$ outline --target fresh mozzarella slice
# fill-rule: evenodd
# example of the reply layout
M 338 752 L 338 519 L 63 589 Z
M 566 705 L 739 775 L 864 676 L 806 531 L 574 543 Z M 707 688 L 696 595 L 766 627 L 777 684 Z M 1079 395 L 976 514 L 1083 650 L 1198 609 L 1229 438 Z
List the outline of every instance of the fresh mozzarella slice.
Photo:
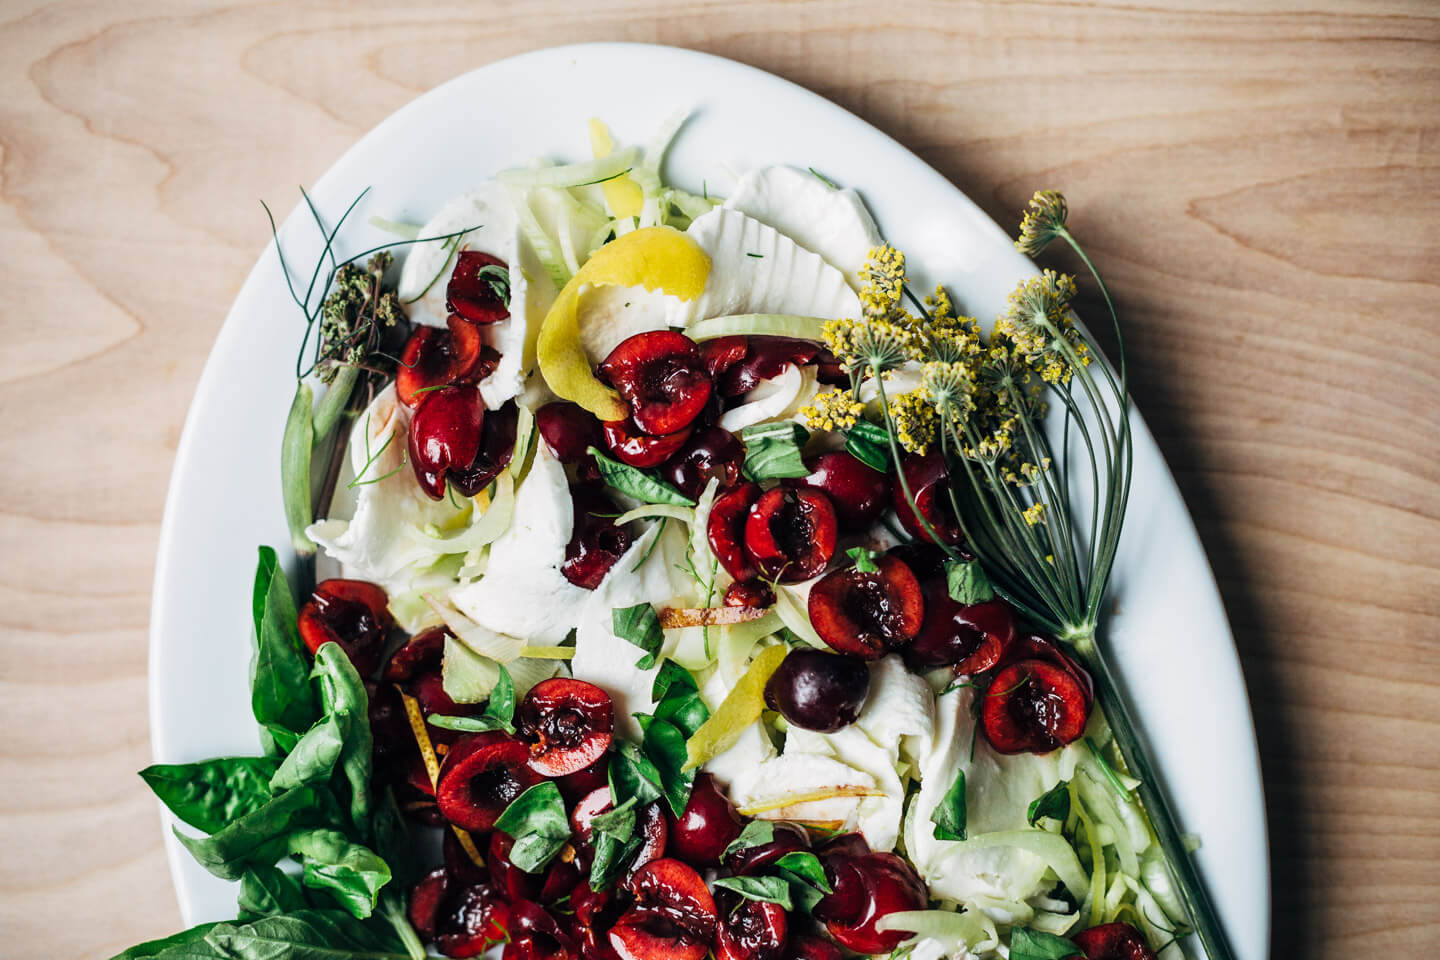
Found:
M 856 724 L 876 743 L 890 752 L 893 761 L 898 760 L 902 752 L 911 757 L 928 754 L 935 735 L 936 713 L 934 695 L 928 683 L 920 676 L 909 671 L 900 656 L 891 654 L 871 664 L 870 691 Z
M 534 359 L 533 328 L 536 332 L 555 291 L 531 251 L 520 242 L 516 215 L 506 190 L 493 181 L 450 201 L 421 228 L 421 237 L 441 236 L 474 227 L 459 240 L 459 248 L 486 252 L 507 262 L 510 275 L 510 318 L 481 328 L 482 340 L 501 354 L 495 371 L 479 384 L 486 406 L 493 410 L 519 393 Z M 446 289 L 455 261 L 454 241 L 432 241 L 411 246 L 405 257 L 397 290 L 412 322 L 443 328 L 447 321 Z
M 868 256 L 870 250 L 883 242 L 877 226 L 856 190 L 832 188 L 812 173 L 785 166 L 771 166 L 750 171 L 741 177 L 725 204 L 775 229 L 844 273 L 847 279 L 857 290 L 859 285 L 857 272 Z
M 543 442 L 537 445 L 534 460 L 516 496 L 514 519 L 509 529 L 491 544 L 487 572 L 479 580 L 451 591 L 450 598 L 455 607 L 478 624 L 496 632 L 541 645 L 561 643 L 570 630 L 590 593 L 566 580 L 560 570 L 573 529 L 573 507 L 568 483 L 563 467 Z
M 741 810 L 754 809 L 758 818 L 779 820 L 838 821 L 847 829 L 856 829 L 858 822 L 858 798 L 844 796 L 783 804 L 786 799 L 848 787 L 870 789 L 877 788 L 874 777 L 837 759 L 819 754 L 788 751 L 742 771 L 730 783 L 730 798 Z
M 668 322 L 677 328 L 708 317 L 748 313 L 791 314 L 829 319 L 860 316 L 860 302 L 840 271 L 770 226 L 732 209 L 718 208 L 696 219 L 687 230 L 712 260 L 706 288 L 695 301 L 674 304 Z
M 576 624 L 575 654 L 570 664 L 573 675 L 603 688 L 612 696 L 618 733 L 638 741 L 641 732 L 633 714 L 653 711 L 652 687 L 660 664 L 643 671 L 635 665 L 645 655 L 639 648 L 613 633 L 613 610 L 643 603 L 665 605 L 673 595 L 669 571 L 672 564 L 681 562 L 684 555 L 684 537 L 676 524 L 655 524 L 628 549 L 587 599 Z
M 787 734 L 784 755 L 816 755 L 830 757 L 869 779 L 880 795 L 847 799 L 853 810 L 853 822 L 874 851 L 892 851 L 898 842 L 902 819 L 905 790 L 896 771 L 895 759 L 890 750 L 874 741 L 858 726 L 853 725 L 827 735 L 792 727 Z
M 581 291 L 579 314 L 581 318 L 579 326 L 581 343 L 591 361 L 597 364 L 603 361 L 618 344 L 638 333 L 667 329 L 667 312 L 680 303 L 678 298 L 639 287 L 587 287 Z

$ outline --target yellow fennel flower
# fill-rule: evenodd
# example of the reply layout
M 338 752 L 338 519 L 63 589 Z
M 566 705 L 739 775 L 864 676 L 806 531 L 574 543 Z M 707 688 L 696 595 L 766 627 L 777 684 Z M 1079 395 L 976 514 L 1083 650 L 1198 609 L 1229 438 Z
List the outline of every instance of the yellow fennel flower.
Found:
M 1028 256 L 1035 256 L 1045 249 L 1051 241 L 1065 231 L 1068 212 L 1068 205 L 1064 196 L 1056 190 L 1036 191 L 1030 201 L 1021 222 L 1019 238 L 1015 242 L 1015 247 Z
M 865 406 L 855 399 L 848 390 L 833 390 L 816 396 L 810 405 L 804 407 L 799 411 L 812 429 L 833 431 L 852 428 L 857 423 Z

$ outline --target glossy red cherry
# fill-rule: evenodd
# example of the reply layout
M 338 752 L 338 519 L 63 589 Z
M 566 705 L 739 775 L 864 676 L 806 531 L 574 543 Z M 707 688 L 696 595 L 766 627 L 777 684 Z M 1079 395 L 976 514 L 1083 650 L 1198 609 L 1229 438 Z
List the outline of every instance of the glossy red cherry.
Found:
M 898 856 L 888 853 L 869 853 L 852 858 L 830 857 L 824 863 L 833 892 L 824 896 L 814 908 L 813 915 L 823 923 L 830 936 L 842 947 L 863 954 L 886 954 L 912 935 L 906 931 L 879 932 L 876 928 L 877 921 L 891 913 L 926 909 L 929 895 L 924 884 L 911 866 Z
M 988 740 L 997 752 L 1005 754 L 1028 752 L 1043 754 L 1075 741 L 1083 734 L 1088 719 L 1090 704 L 1087 692 L 1079 679 L 1065 668 L 1047 660 L 1027 659 L 1010 664 L 997 672 L 984 696 L 981 711 L 982 728 Z
M 786 960 L 843 960 L 843 953 L 834 943 L 815 936 L 802 935 L 791 938 L 787 946 Z
M 746 580 L 737 580 L 731 583 L 724 594 L 723 605 L 729 607 L 756 608 L 768 608 L 776 603 L 776 595 L 770 584 L 758 578 Z
M 408 439 L 409 456 L 416 479 L 422 490 L 432 499 L 439 500 L 445 498 L 447 473 L 453 468 L 464 470 L 474 463 L 480 451 L 484 409 L 478 389 L 472 385 L 445 386 L 423 394 L 412 419 Z
M 1155 960 L 1155 954 L 1150 948 L 1142 934 L 1131 924 L 1123 922 L 1113 922 L 1088 929 L 1069 937 L 1084 953 L 1087 960 Z
M 779 487 L 763 493 L 751 508 L 745 523 L 744 544 L 746 550 L 763 575 L 784 582 L 797 582 L 811 578 L 823 570 L 834 554 L 838 532 L 836 513 L 827 495 L 814 490 Z
M 817 490 L 826 494 L 831 501 L 842 529 L 851 532 L 863 531 L 876 522 L 891 503 L 891 482 L 888 475 L 875 470 L 842 449 L 806 458 L 805 465 L 812 472 L 806 477 L 785 481 L 786 485 Z
M 707 370 L 713 379 L 717 379 L 727 370 L 744 359 L 748 349 L 747 337 L 741 336 L 727 336 L 704 341 L 700 345 L 701 356 Z
M 813 731 L 831 733 L 846 727 L 858 719 L 869 691 L 870 675 L 865 662 L 858 657 L 803 647 L 791 650 L 767 682 L 764 695 L 767 704 L 781 714 L 789 724 Z
M 1013 611 L 1005 601 L 997 598 L 982 603 L 963 605 L 950 598 L 943 574 L 922 581 L 925 603 L 924 623 L 918 635 L 903 651 L 906 661 L 912 668 L 922 670 L 945 666 L 952 666 L 957 674 L 973 675 L 982 673 L 997 664 L 1016 636 L 1017 624 Z
M 641 432 L 654 436 L 674 434 L 688 426 L 700 415 L 710 397 L 712 384 L 695 343 L 681 333 L 664 330 L 635 334 L 618 344 L 600 365 L 600 374 L 610 382 L 630 406 L 632 421 Z
M 508 805 L 527 789 L 540 781 L 541 777 L 528 767 L 529 746 L 498 731 L 463 735 L 449 750 L 441 766 L 437 790 L 437 802 L 441 813 L 453 824 L 469 831 L 488 831 Z
M 413 410 L 427 392 L 442 385 L 480 380 L 492 373 L 500 355 L 483 344 L 479 326 L 459 316 L 451 313 L 445 329 L 422 325 L 415 328 L 406 344 L 396 371 L 396 394 L 401 403 Z
M 781 375 L 788 366 L 814 364 L 823 352 L 821 346 L 813 341 L 778 336 L 756 335 L 747 338 L 746 350 L 743 358 L 730 364 L 718 379 L 717 386 L 722 397 L 733 397 L 747 392 L 765 381 Z
M 721 890 L 716 897 L 718 917 L 714 947 L 716 960 L 783 960 L 789 925 L 786 911 L 778 904 L 745 899 L 730 891 Z
M 479 956 L 496 944 L 504 941 L 509 936 L 510 914 L 508 905 L 486 886 L 458 883 L 450 879 L 442 867 L 431 872 L 412 888 L 407 913 L 412 925 L 424 940 L 434 943 L 445 956 L 460 958 Z
M 471 498 L 484 490 L 510 463 L 513 456 L 517 429 L 518 409 L 512 400 L 503 405 L 500 409 L 486 413 L 482 424 L 479 450 L 474 461 L 468 467 L 460 468 L 452 467 L 447 474 L 448 480 L 460 494 Z
M 659 466 L 677 452 L 689 438 L 691 430 L 688 426 L 675 433 L 663 435 L 651 435 L 640 432 L 630 420 L 603 422 L 602 427 L 605 446 L 616 459 L 628 465 L 643 469 Z
M 857 832 L 852 832 L 831 837 L 822 842 L 815 850 L 817 856 L 823 863 L 832 860 L 848 860 L 863 856 L 872 852 L 863 835 Z
M 573 402 L 565 401 L 556 401 L 540 407 L 535 414 L 537 429 L 555 458 L 564 463 L 578 463 L 589 458 L 588 449 L 593 446 L 599 448 L 604 446 L 604 437 L 600 421 L 591 413 Z
M 574 804 L 597 788 L 604 787 L 608 785 L 609 758 L 608 754 L 603 756 L 588 766 L 557 778 L 556 782 L 566 803 Z
M 410 892 L 407 912 L 411 924 L 424 941 L 429 942 L 434 940 L 440 910 L 449 882 L 446 870 L 442 867 L 435 869 L 413 885 Z
M 599 786 L 575 803 L 570 813 L 571 828 L 577 844 L 589 844 L 593 833 L 592 822 L 596 817 L 613 809 L 610 792 L 608 786 Z
M 627 527 L 615 525 L 614 519 L 620 512 L 599 486 L 585 484 L 572 487 L 573 530 L 561 567 L 561 574 L 573 584 L 588 590 L 596 589 L 613 566 L 632 544 L 633 537 Z
M 571 892 L 569 904 L 573 912 L 572 937 L 577 942 L 580 960 L 620 960 L 611 945 L 607 934 L 622 911 L 622 902 L 611 890 L 593 891 L 587 881 L 583 881 Z
M 553 778 L 576 772 L 589 766 L 606 753 L 613 739 L 613 706 L 611 698 L 602 688 L 585 681 L 561 677 L 543 680 L 527 693 L 517 712 L 517 728 L 521 737 L 530 743 L 530 768 L 543 776 Z
M 959 544 L 963 539 L 963 533 L 953 512 L 946 488 L 949 482 L 949 474 L 942 455 L 937 452 L 923 457 L 908 455 L 902 461 L 902 468 L 918 507 L 942 543 L 949 545 Z M 907 502 L 901 483 L 897 479 L 892 486 L 892 503 L 901 524 L 908 533 L 923 541 L 931 540 Z
M 298 627 L 301 638 L 313 656 L 325 642 L 337 642 L 361 677 L 368 677 L 376 671 L 394 620 L 388 610 L 388 597 L 383 589 L 369 582 L 346 579 L 330 579 L 321 582 L 298 613 Z
M 902 646 L 919 632 L 925 614 L 923 594 L 918 581 L 908 566 L 894 555 L 888 555 L 875 560 L 875 572 L 863 572 L 853 565 L 836 569 L 821 579 L 811 590 L 808 603 L 809 616 L 818 634 L 834 650 L 869 660 L 877 659 L 890 650 Z
M 504 261 L 480 251 L 464 250 L 457 255 L 455 266 L 447 284 L 447 307 L 450 311 L 478 324 L 490 324 L 506 319 L 510 316 L 508 304 L 485 274 L 493 274 L 485 267 L 494 267 L 506 271 L 508 287 L 508 268 Z
M 724 489 L 738 482 L 745 459 L 745 447 L 731 432 L 716 425 L 695 429 L 684 445 L 661 466 L 661 477 L 692 499 L 698 499 L 710 479 L 717 479 L 718 489 Z
M 496 890 L 509 901 L 529 900 L 547 904 L 556 901 L 570 892 L 580 875 L 573 859 L 555 858 L 541 874 L 526 873 L 515 866 L 509 856 L 515 842 L 510 836 L 500 831 L 491 832 L 486 855 L 488 879 Z
M 650 862 L 636 872 L 626 884 L 635 899 L 634 906 L 619 919 L 609 932 L 611 945 L 623 960 L 703 960 L 713 940 L 717 919 L 715 903 L 703 880 L 694 869 L 678 860 L 665 858 Z
M 538 904 L 528 901 L 520 901 L 513 904 L 510 911 L 510 938 L 502 954 L 504 960 L 575 960 L 578 954 L 574 940 L 553 915 Z
M 642 843 L 630 862 L 629 871 L 632 875 L 646 865 L 663 857 L 668 844 L 669 832 L 663 801 L 655 801 L 643 808 L 640 813 L 637 828 L 642 839 Z
M 720 494 L 713 505 L 708 522 L 707 533 L 709 544 L 719 562 L 735 580 L 745 580 L 755 575 L 755 566 L 744 548 L 744 531 L 751 508 L 761 496 L 759 485 L 752 483 L 744 483 Z
M 398 686 L 408 695 L 416 699 L 424 716 L 438 715 L 455 716 L 473 715 L 483 709 L 477 705 L 456 703 L 444 690 L 442 672 L 445 642 L 449 632 L 445 627 L 434 627 L 421 632 L 393 653 L 385 668 L 383 676 L 387 682 Z M 437 744 L 448 744 L 458 739 L 459 733 L 426 724 L 431 741 Z M 407 729 L 409 719 L 404 719 Z
M 740 834 L 744 825 L 734 807 L 710 774 L 701 771 L 696 776 L 689 800 L 681 816 L 677 818 L 667 815 L 669 834 L 669 853 L 697 867 L 718 865 L 724 851 Z
M 772 840 L 765 843 L 735 851 L 725 858 L 724 866 L 734 875 L 750 875 L 771 872 L 772 865 L 787 853 L 809 849 L 809 837 L 804 828 L 789 822 L 775 822 Z

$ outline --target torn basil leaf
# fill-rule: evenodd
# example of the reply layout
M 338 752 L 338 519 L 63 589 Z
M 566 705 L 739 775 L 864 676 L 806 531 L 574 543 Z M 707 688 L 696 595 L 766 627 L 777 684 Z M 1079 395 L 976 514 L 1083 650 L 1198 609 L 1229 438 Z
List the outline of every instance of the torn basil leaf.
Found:
M 746 457 L 743 469 L 744 475 L 752 481 L 771 479 L 796 478 L 808 476 L 811 471 L 803 464 L 803 448 L 809 437 L 809 432 L 798 424 L 786 421 L 753 425 L 742 429 L 740 437 L 746 448 Z
M 709 718 L 710 712 L 699 694 L 696 682 L 687 670 L 667 658 L 662 664 L 652 689 L 652 697 L 657 703 L 654 713 L 655 718 L 673 723 L 688 739 Z
M 863 546 L 857 546 L 847 550 L 847 554 L 854 562 L 857 571 L 864 573 L 875 573 L 879 570 L 876 560 L 879 554 Z
M 882 473 L 888 472 L 891 464 L 887 433 L 885 428 L 861 418 L 846 434 L 845 450 L 871 468 Z
M 594 458 L 605 484 L 613 489 L 649 504 L 670 504 L 682 506 L 695 506 L 695 501 L 678 490 L 647 472 L 612 459 L 593 446 L 588 448 L 588 453 Z
M 967 561 L 947 561 L 945 565 L 947 588 L 950 597 L 958 603 L 967 605 L 985 602 L 993 599 L 995 594 L 992 586 L 978 559 Z
M 957 772 L 956 778 L 931 815 L 931 820 L 934 825 L 933 835 L 935 839 L 949 841 L 961 841 L 966 839 L 967 814 L 965 773 L 961 770 Z
M 1034 827 L 1041 818 L 1052 818 L 1063 823 L 1069 816 L 1071 803 L 1068 788 L 1068 781 L 1062 780 L 1028 805 L 1027 818 L 1030 825 Z
M 728 859 L 732 854 L 773 841 L 774 837 L 774 828 L 772 822 L 762 819 L 755 819 L 746 824 L 739 836 L 727 846 L 722 855 L 722 859 Z
M 427 715 L 426 722 L 438 728 L 466 732 L 481 732 L 500 730 L 513 735 L 515 731 L 513 721 L 516 699 L 513 680 L 504 665 L 498 665 L 498 678 L 491 692 L 484 713 L 477 717 L 470 717 L 439 715 Z
M 657 772 L 665 799 L 676 817 L 682 816 L 687 805 L 697 771 L 684 769 L 688 758 L 685 734 L 669 721 L 646 715 L 636 715 L 643 731 L 642 750 Z
M 608 774 L 612 805 L 617 808 L 633 798 L 637 803 L 645 804 L 661 797 L 661 777 L 655 766 L 635 743 L 620 740 L 618 748 L 612 756 Z
M 512 802 L 495 822 L 494 828 L 509 835 L 515 840 L 509 855 L 512 863 L 525 873 L 538 873 L 557 855 L 570 837 L 570 827 L 563 800 L 554 781 L 546 781 L 529 788 Z
M 1074 957 L 1085 957 L 1084 952 L 1070 940 L 1053 934 L 1021 927 L 1016 927 L 1011 930 L 1010 945 L 1010 960 L 1067 960 Z
M 641 603 L 632 606 L 612 609 L 612 631 L 616 636 L 629 642 L 644 651 L 644 655 L 635 665 L 637 669 L 646 670 L 654 667 L 664 643 L 664 635 L 657 614 L 650 603 Z
M 769 876 L 736 876 L 717 879 L 713 884 L 715 888 L 733 891 L 746 899 L 777 904 L 787 911 L 792 911 L 791 886 L 783 877 Z

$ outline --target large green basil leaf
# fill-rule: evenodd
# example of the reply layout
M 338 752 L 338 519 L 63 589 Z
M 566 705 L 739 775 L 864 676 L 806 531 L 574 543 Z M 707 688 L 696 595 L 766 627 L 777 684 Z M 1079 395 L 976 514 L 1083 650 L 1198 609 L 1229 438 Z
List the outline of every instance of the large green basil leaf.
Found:
M 252 608 L 257 644 L 251 694 L 252 712 L 271 742 L 270 746 L 279 752 L 288 752 L 318 718 L 318 703 L 308 680 L 310 669 L 298 632 L 296 608 L 284 573 L 272 548 L 261 546 L 252 597 Z
M 298 880 L 273 865 L 258 864 L 249 868 L 241 877 L 237 906 L 241 920 L 246 921 L 279 914 L 289 913 L 307 908 L 310 904 Z
M 638 719 L 644 731 L 642 749 L 657 771 L 666 800 L 676 817 L 682 816 L 689 799 L 697 771 L 685 769 L 687 755 L 685 734 L 669 721 L 639 714 Z
M 303 869 L 302 882 L 304 886 L 327 891 L 353 915 L 362 919 L 373 913 L 380 889 L 391 880 L 391 872 L 386 862 L 368 848 L 350 841 L 339 831 L 327 829 L 310 829 L 292 833 L 286 839 L 286 851 L 300 861 Z
M 229 925 L 217 922 L 208 922 L 170 936 L 140 943 L 115 956 L 111 960 L 143 960 L 154 957 L 174 958 L 178 960 L 183 957 L 206 957 L 214 954 L 202 952 L 205 948 L 203 942 L 210 931 L 215 928 Z
M 307 786 L 288 791 L 231 822 L 209 837 L 201 838 L 186 835 L 177 830 L 176 836 L 201 866 L 222 879 L 238 879 L 250 865 L 258 863 L 273 864 L 286 853 L 284 839 L 292 831 L 322 825 L 327 811 L 319 789 Z
M 570 827 L 563 800 L 558 788 L 553 781 L 546 781 L 531 787 L 510 803 L 495 822 L 494 828 L 512 837 L 514 842 L 508 857 L 518 869 L 528 873 L 538 873 L 558 854 L 570 837 Z
M 226 923 L 206 924 L 162 941 L 153 941 L 120 955 L 116 960 L 135 960 L 152 957 L 156 960 L 411 960 L 402 945 L 391 936 L 386 928 L 364 923 L 339 910 L 303 910 L 294 913 L 263 918 L 246 923 Z
M 194 763 L 153 765 L 141 771 L 139 775 L 171 812 L 185 824 L 208 833 L 217 832 L 234 820 L 257 809 L 271 799 L 270 780 L 279 765 L 275 759 L 262 757 L 234 757 L 211 759 Z

